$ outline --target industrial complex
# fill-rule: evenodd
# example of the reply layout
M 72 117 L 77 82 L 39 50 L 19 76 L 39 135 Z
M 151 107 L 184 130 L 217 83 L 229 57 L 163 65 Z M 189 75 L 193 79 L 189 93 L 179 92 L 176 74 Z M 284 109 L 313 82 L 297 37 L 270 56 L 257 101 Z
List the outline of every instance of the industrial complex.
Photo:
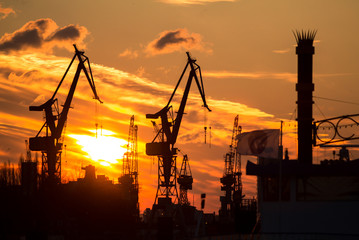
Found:
M 138 128 L 135 114 L 130 117 L 126 152 L 122 157 L 122 169 L 116 183 L 104 175 L 97 175 L 95 165 L 82 166 L 83 177 L 61 184 L 62 168 L 63 137 L 72 101 L 80 75 L 84 73 L 96 101 L 102 103 L 97 91 L 88 57 L 74 45 L 74 56 L 50 99 L 38 106 L 30 106 L 28 110 L 43 112 L 45 121 L 36 135 L 25 140 L 26 157 L 21 159 L 19 168 L 3 167 L 0 173 L 0 202 L 2 209 L 0 216 L 0 239 L 149 239 L 167 240 L 247 239 L 359 239 L 359 159 L 350 159 L 348 150 L 359 146 L 352 144 L 338 144 L 357 139 L 356 134 L 342 135 L 340 129 L 341 123 L 349 121 L 357 127 L 356 114 L 320 120 L 313 120 L 313 63 L 315 31 L 299 31 L 294 33 L 297 45 L 296 50 L 298 57 L 298 81 L 296 85 L 297 97 L 298 159 L 290 159 L 282 144 L 282 129 L 260 129 L 248 132 L 241 126 L 238 114 L 233 113 L 234 123 L 222 123 L 233 128 L 228 149 L 223 149 L 224 158 L 219 160 L 223 163 L 223 174 L 218 180 L 218 185 L 208 187 L 219 188 L 222 194 L 218 198 L 219 206 L 218 213 L 204 213 L 205 194 L 201 195 L 202 205 L 200 209 L 192 205 L 188 194 L 195 184 L 191 169 L 191 153 L 177 147 L 177 139 L 180 134 L 191 85 L 196 87 L 205 110 L 210 112 L 212 107 L 207 104 L 200 64 L 187 51 L 186 56 L 187 62 L 167 103 L 163 103 L 163 108 L 145 116 L 149 125 L 153 125 L 155 136 L 151 142 L 146 143 L 146 155 L 156 159 L 157 189 L 153 194 L 154 202 L 151 208 L 141 214 L 139 193 L 141 184 L 138 177 L 140 173 L 138 146 Z M 340 148 L 338 159 L 324 159 L 318 164 L 313 163 L 313 146 Z M 69 70 L 77 61 L 77 68 L 64 104 L 60 106 L 56 96 Z M 257 177 L 257 196 L 249 197 L 244 195 L 242 178 L 244 174 Z M 173 109 L 172 102 L 176 94 L 181 96 L 178 109 Z M 331 137 L 323 137 L 323 127 L 335 132 Z M 246 155 L 257 156 L 258 162 L 244 161 Z M 178 90 L 182 80 L 185 84 L 184 90 Z M 31 153 L 40 154 L 40 160 Z M 205 137 L 209 129 L 205 127 Z

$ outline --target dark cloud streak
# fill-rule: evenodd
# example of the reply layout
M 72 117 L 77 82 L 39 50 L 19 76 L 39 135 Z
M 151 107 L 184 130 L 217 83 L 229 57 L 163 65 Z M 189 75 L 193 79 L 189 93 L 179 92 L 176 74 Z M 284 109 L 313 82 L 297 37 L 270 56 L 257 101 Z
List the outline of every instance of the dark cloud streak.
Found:
M 6 52 L 15 51 L 32 50 L 36 49 L 41 51 L 42 50 L 51 50 L 55 46 L 70 49 L 73 43 L 78 43 L 82 44 L 83 40 L 88 33 L 87 29 L 85 27 L 74 25 L 72 24 L 59 29 L 56 23 L 52 19 L 46 18 L 48 19 L 39 19 L 35 21 L 31 21 L 25 24 L 24 26 L 12 33 L 3 35 L 0 40 L 0 51 Z
M 17 51 L 28 47 L 37 48 L 39 48 L 42 44 L 42 40 L 40 36 L 39 35 L 38 30 L 34 29 L 32 30 L 15 33 L 12 38 L 7 41 L 4 41 L 0 43 L 0 51 L 5 51 L 5 52 L 13 50 Z
M 202 41 L 201 35 L 197 33 L 189 33 L 187 29 L 177 29 L 175 30 L 167 30 L 160 33 L 158 38 L 154 40 L 148 44 L 145 51 L 150 55 L 153 55 L 171 53 L 177 51 L 182 51 L 183 49 L 187 50 L 194 49 L 202 51 L 212 52 L 210 49 L 205 49 L 205 45 Z
M 180 30 L 175 31 L 169 32 L 168 32 L 156 42 L 154 46 L 158 49 L 160 50 L 164 48 L 169 45 L 184 42 L 190 41 L 188 40 L 194 41 L 194 39 L 193 38 L 189 38 L 187 39 L 179 36 L 180 32 Z
M 47 41 L 60 40 L 68 40 L 75 39 L 79 38 L 81 33 L 79 29 L 79 28 L 74 25 L 70 25 L 60 29 L 59 31 L 55 32 L 55 34 Z

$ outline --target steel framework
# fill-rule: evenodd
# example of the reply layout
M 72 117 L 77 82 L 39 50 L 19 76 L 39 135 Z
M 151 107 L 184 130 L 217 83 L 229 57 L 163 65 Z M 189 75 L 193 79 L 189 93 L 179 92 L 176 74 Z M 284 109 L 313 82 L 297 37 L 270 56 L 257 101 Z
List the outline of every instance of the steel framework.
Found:
M 93 92 L 95 99 L 102 103 L 97 94 L 90 65 L 89 59 L 84 54 L 84 52 L 78 50 L 74 44 L 75 54 L 71 61 L 53 95 L 47 102 L 39 106 L 30 106 L 29 111 L 44 111 L 46 120 L 40 130 L 35 137 L 29 139 L 29 148 L 33 151 L 42 151 L 42 163 L 41 184 L 50 188 L 53 186 L 61 183 L 61 167 L 62 135 L 67 119 L 67 117 L 81 71 L 85 73 L 87 79 Z M 57 99 L 55 97 L 69 70 L 76 57 L 78 59 L 79 63 L 67 96 L 61 111 L 61 113 L 59 108 Z M 45 129 L 45 136 L 40 136 L 40 133 Z
M 129 201 L 136 206 L 132 205 L 135 210 L 134 214 L 137 219 L 139 218 L 139 206 L 138 195 L 139 191 L 138 172 L 138 157 L 137 138 L 138 126 L 134 124 L 134 115 L 132 115 L 130 119 L 129 133 L 128 136 L 127 150 L 123 157 L 123 173 L 119 180 L 119 181 L 128 193 Z
M 185 154 L 183 157 L 181 168 L 179 174 L 179 176 L 177 180 L 179 185 L 180 185 L 180 189 L 179 204 L 182 205 L 190 205 L 187 194 L 188 190 L 192 190 L 193 179 L 189 163 L 188 156 Z
M 199 90 L 203 102 L 203 106 L 209 110 L 206 102 L 200 66 L 196 64 L 196 60 L 191 58 L 190 54 L 187 51 L 187 63 L 173 92 L 166 106 L 158 112 L 154 114 L 147 114 L 145 118 L 152 119 L 161 119 L 161 126 L 152 142 L 146 144 L 146 154 L 150 156 L 158 156 L 158 186 L 156 194 L 155 203 L 157 202 L 159 197 L 163 197 L 167 199 L 174 198 L 175 203 L 178 199 L 178 194 L 176 185 L 177 181 L 177 171 L 176 166 L 177 150 L 174 146 L 176 142 L 185 108 L 192 81 L 194 79 Z M 190 68 L 190 70 L 185 88 L 180 105 L 175 118 L 173 116 L 171 102 L 188 67 Z M 197 72 L 200 74 L 198 78 Z
M 223 176 L 220 180 L 222 184 L 221 190 L 225 192 L 225 196 L 220 197 L 221 202 L 221 206 L 220 215 L 226 218 L 233 217 L 234 206 L 238 206 L 241 204 L 242 196 L 242 189 L 241 174 L 242 176 L 241 167 L 241 157 L 237 150 L 237 137 L 241 132 L 241 127 L 238 123 L 238 114 L 234 120 L 231 142 L 229 149 L 224 158 L 225 164 Z

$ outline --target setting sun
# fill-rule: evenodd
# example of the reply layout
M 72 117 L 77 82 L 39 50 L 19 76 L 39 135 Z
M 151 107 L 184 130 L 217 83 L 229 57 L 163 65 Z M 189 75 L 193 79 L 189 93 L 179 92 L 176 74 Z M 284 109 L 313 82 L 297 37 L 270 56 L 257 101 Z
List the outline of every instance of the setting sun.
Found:
M 81 146 L 82 151 L 86 153 L 85 157 L 87 157 L 96 162 L 104 166 L 110 166 L 113 164 L 118 164 L 120 160 L 123 156 L 127 149 L 126 150 L 127 141 L 123 139 L 115 137 L 115 133 L 111 131 L 103 129 L 100 135 L 96 136 L 86 135 L 81 135 L 71 134 L 67 136 L 76 139 L 76 143 Z M 96 133 L 96 130 L 89 130 L 89 132 Z

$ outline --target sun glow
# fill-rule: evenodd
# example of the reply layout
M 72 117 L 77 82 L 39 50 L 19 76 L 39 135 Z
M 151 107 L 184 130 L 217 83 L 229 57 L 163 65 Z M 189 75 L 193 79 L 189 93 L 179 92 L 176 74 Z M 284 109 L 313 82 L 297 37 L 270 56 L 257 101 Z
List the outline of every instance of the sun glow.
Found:
M 115 137 L 115 133 L 111 131 L 102 129 L 102 135 L 95 136 L 83 135 L 69 134 L 68 136 L 72 138 L 76 139 L 76 143 L 81 146 L 82 151 L 87 152 L 87 157 L 96 162 L 104 166 L 111 166 L 115 164 L 119 164 L 119 163 L 127 149 L 126 150 L 127 141 L 123 139 Z M 91 132 L 96 133 L 96 130 L 88 130 Z

